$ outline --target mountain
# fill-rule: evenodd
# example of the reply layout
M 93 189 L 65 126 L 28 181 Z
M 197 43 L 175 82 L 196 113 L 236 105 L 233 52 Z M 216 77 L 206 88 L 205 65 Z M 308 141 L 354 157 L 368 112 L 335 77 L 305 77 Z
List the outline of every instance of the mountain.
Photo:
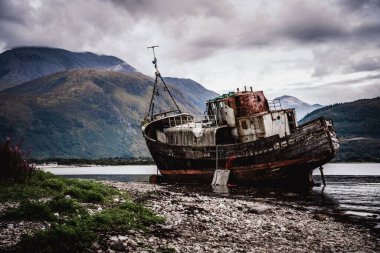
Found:
M 10 50 L 8 50 L 0 54 L 0 90 L 1 90 L 41 77 L 60 71 L 83 68 L 104 69 L 109 69 L 124 72 L 135 72 L 135 69 L 120 59 L 113 56 L 98 55 L 90 52 L 82 52 L 78 53 L 56 48 L 36 47 L 21 47 Z
M 73 69 L 52 74 L 7 89 L 0 92 L 0 140 L 9 135 L 23 140 L 23 146 L 31 150 L 32 158 L 49 158 L 53 157 L 70 158 L 134 157 L 147 157 L 149 154 L 140 130 L 140 125 L 152 94 L 153 79 L 138 72 L 120 72 L 107 69 Z M 203 99 L 207 99 L 218 95 L 191 80 L 172 79 L 168 78 L 167 83 L 172 93 L 182 110 L 199 114 L 203 113 L 204 108 L 198 106 L 204 103 Z M 160 85 L 159 89 L 160 95 L 156 101 L 156 111 L 165 110 L 174 107 Z M 187 83 L 186 89 L 177 83 Z
M 206 109 L 206 107 L 205 102 L 209 99 L 218 96 L 218 94 L 214 92 L 207 90 L 200 84 L 190 79 L 185 79 L 169 77 L 165 77 L 163 78 L 165 82 L 166 83 L 171 84 L 171 86 L 175 87 L 181 91 L 186 97 L 182 97 L 181 100 L 186 100 L 188 105 L 189 104 L 193 105 L 200 110 L 197 114 L 203 114 Z
M 341 146 L 338 156 L 333 160 L 338 161 L 367 161 L 380 162 L 380 117 L 380 97 L 370 99 L 364 99 L 346 103 L 327 106 L 314 111 L 308 114 L 305 118 L 300 121 L 301 124 L 321 116 L 333 119 L 335 129 L 339 138 Z
M 285 96 L 278 97 L 274 99 L 280 99 L 282 108 L 286 109 L 291 108 L 295 108 L 296 112 L 297 120 L 301 120 L 306 114 L 322 107 L 324 106 L 319 104 L 314 104 L 312 105 L 305 102 L 295 97 L 287 95 L 283 95 Z

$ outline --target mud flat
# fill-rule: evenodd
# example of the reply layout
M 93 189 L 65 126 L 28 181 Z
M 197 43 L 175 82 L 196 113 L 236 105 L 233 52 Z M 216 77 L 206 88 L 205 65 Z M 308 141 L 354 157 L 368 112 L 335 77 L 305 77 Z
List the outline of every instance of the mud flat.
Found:
M 317 214 L 307 210 L 303 211 L 291 207 L 237 199 L 209 196 L 185 192 L 171 191 L 168 186 L 163 186 L 135 183 L 105 182 L 119 189 L 129 191 L 135 200 L 142 203 L 155 212 L 165 217 L 165 224 L 154 227 L 151 232 L 131 231 L 127 234 L 112 236 L 106 239 L 109 247 L 108 251 L 133 252 L 380 252 L 379 239 L 367 229 L 347 223 L 338 222 L 332 217 L 322 214 Z M 92 250 L 103 252 L 94 244 Z

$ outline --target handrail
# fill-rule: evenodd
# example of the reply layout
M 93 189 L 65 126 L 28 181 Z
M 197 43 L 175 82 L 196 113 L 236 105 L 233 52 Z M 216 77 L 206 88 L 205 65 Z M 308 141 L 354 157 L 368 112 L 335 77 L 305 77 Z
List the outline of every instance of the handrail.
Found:
M 270 100 L 266 100 L 268 101 L 269 108 L 271 111 L 282 110 L 282 107 L 281 100 L 277 98 L 277 99 Z
M 178 114 L 182 112 L 179 110 L 171 110 L 173 111 L 168 111 L 161 113 L 155 114 L 152 116 L 154 120 L 155 119 L 156 119 L 160 117 L 163 118 L 161 117 L 165 117 L 171 114 L 175 114 L 173 115 Z
M 173 116 L 168 118 L 169 127 L 181 127 L 200 128 L 205 128 L 213 126 L 218 126 L 218 123 L 215 115 L 176 115 L 178 116 Z

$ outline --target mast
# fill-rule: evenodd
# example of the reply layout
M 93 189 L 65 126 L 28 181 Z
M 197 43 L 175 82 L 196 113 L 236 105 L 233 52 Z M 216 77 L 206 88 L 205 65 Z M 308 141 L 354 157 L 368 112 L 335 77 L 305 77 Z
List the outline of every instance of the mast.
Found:
M 167 86 L 160 73 L 158 69 L 158 61 L 155 54 L 155 48 L 160 46 L 157 45 L 155 46 L 151 46 L 146 48 L 148 49 L 152 49 L 153 54 L 154 58 L 152 62 L 155 68 L 155 80 L 153 88 L 153 90 L 150 102 L 149 109 L 145 118 L 151 120 L 153 119 L 154 113 L 154 101 L 156 96 L 159 96 L 158 87 L 158 82 L 160 79 L 164 86 L 164 91 L 167 91 L 174 104 L 177 109 L 178 112 L 181 113 L 181 111 L 178 106 L 175 100 Z

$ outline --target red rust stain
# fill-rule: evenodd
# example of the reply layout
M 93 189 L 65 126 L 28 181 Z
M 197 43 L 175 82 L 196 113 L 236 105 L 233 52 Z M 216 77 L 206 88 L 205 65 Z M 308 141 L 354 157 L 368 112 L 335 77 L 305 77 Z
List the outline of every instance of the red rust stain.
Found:
M 304 162 L 310 161 L 310 158 L 301 158 L 297 159 L 290 160 L 275 162 L 271 163 L 259 164 L 252 165 L 248 167 L 231 168 L 233 171 L 238 173 L 240 172 L 244 172 L 248 170 L 261 170 L 270 169 L 281 168 L 296 164 L 303 162 Z
M 231 106 L 237 114 L 237 116 L 249 116 L 258 113 L 265 112 L 269 111 L 269 108 L 268 103 L 262 91 L 257 91 L 259 92 L 240 92 L 235 96 L 230 98 L 226 98 L 225 101 L 226 103 L 231 105 Z M 238 102 L 235 101 L 240 101 Z
M 213 174 L 213 171 L 211 170 L 206 170 L 208 171 L 202 170 L 160 170 L 161 174 L 164 175 L 174 175 L 178 174 L 195 175 L 200 175 Z
M 232 168 L 232 165 L 233 161 L 236 157 L 237 156 L 233 155 L 229 157 L 226 163 L 225 169 L 226 168 L 227 169 Z

